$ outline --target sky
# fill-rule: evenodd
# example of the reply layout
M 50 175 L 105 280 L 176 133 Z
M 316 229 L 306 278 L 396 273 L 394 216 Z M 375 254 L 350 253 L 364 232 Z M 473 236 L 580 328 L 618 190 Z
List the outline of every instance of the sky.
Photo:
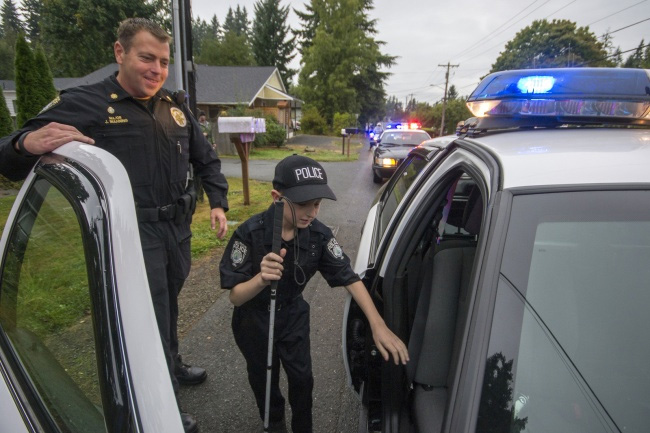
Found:
M 450 69 L 450 84 L 455 85 L 460 95 L 469 95 L 482 76 L 486 75 L 506 44 L 516 33 L 536 20 L 569 19 L 581 27 L 587 26 L 597 37 L 608 31 L 612 33 L 613 43 L 624 51 L 636 48 L 642 39 L 650 43 L 650 0 L 446 0 L 375 0 L 371 17 L 376 19 L 377 39 L 385 42 L 383 53 L 398 56 L 394 66 L 387 71 L 392 73 L 386 84 L 387 94 L 403 102 L 412 97 L 419 102 L 435 103 L 441 99 L 444 93 L 445 78 L 446 64 L 459 65 Z M 237 5 L 246 8 L 250 21 L 254 16 L 254 0 L 192 0 L 192 13 L 208 22 L 215 13 L 222 24 L 229 8 L 236 9 Z M 306 1 L 281 0 L 281 5 L 304 11 Z M 287 21 L 290 26 L 299 27 L 300 21 L 292 10 Z M 297 59 L 292 67 L 300 68 Z

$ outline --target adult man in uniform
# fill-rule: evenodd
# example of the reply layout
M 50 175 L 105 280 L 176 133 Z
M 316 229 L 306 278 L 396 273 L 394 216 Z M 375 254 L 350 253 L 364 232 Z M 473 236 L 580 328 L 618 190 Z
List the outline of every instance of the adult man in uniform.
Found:
M 121 23 L 113 50 L 119 67 L 118 73 L 98 83 L 64 91 L 37 116 L 26 122 L 22 129 L 0 140 L 0 173 L 11 179 L 24 178 L 36 161 L 37 157 L 73 140 L 96 145 L 114 154 L 126 168 L 132 186 L 145 262 L 156 317 L 174 389 L 178 394 L 178 383 L 194 384 L 202 382 L 206 376 L 205 370 L 183 364 L 178 355 L 177 325 L 178 311 L 177 296 L 190 270 L 190 221 L 193 208 L 192 194 L 186 190 L 188 163 L 193 164 L 196 175 L 202 179 L 211 207 L 211 223 L 214 230 L 219 223 L 218 237 L 223 238 L 227 229 L 227 182 L 220 170 L 221 164 L 211 145 L 206 141 L 197 122 L 183 103 L 162 87 L 168 74 L 170 36 L 150 19 L 132 18 Z M 181 413 L 186 431 L 198 431 L 196 423 L 189 414 Z

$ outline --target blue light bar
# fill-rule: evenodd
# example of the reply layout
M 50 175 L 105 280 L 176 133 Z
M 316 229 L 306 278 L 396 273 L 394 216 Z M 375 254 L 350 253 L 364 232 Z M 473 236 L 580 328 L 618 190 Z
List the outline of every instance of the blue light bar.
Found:
M 560 119 L 627 119 L 628 123 L 650 123 L 650 70 L 618 68 L 566 68 L 562 69 L 547 69 L 504 71 L 491 74 L 484 78 L 468 99 L 467 104 L 470 110 L 478 118 L 496 117 L 505 118 L 509 117 L 513 118 L 554 117 Z

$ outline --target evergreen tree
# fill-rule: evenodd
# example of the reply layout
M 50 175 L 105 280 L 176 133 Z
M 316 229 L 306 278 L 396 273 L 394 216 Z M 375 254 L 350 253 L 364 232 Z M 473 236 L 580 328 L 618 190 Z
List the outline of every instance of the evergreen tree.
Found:
M 607 53 L 602 42 L 598 40 L 588 27 L 577 27 L 576 23 L 568 20 L 554 20 L 550 22 L 544 19 L 534 21 L 531 25 L 518 32 L 514 38 L 506 44 L 505 48 L 493 65 L 490 72 L 513 69 L 541 68 L 575 66 L 614 66 L 613 62 L 607 59 Z
M 34 104 L 43 108 L 57 96 L 57 92 L 55 88 L 52 75 L 43 47 L 39 45 L 36 50 L 34 56 L 36 77 L 36 81 L 34 84 Z
M 163 25 L 168 29 L 168 18 L 162 9 L 164 3 L 160 1 L 136 0 L 104 0 L 100 2 L 93 0 L 49 0 L 43 3 L 41 26 L 42 41 L 46 50 L 51 56 L 53 73 L 58 76 L 81 76 L 115 61 L 113 50 L 117 28 L 120 22 L 128 17 L 142 17 L 151 19 Z
M 372 6 L 371 0 L 318 0 L 312 2 L 310 6 L 319 21 L 312 44 L 305 48 L 301 62 L 303 66 L 299 76 L 298 93 L 306 103 L 314 104 L 331 126 L 334 112 L 359 114 L 359 121 L 363 124 L 369 119 L 379 116 L 383 110 L 383 100 L 385 96 L 383 85 L 387 75 L 378 69 L 383 66 L 392 64 L 395 58 L 380 53 L 381 42 L 374 40 L 372 32 L 373 22 L 367 20 L 367 12 Z
M 649 52 L 647 48 L 644 53 L 645 44 L 644 39 L 642 39 L 635 51 L 629 56 L 623 64 L 623 67 L 630 68 L 648 68 L 648 54 Z
M 323 0 L 313 0 L 308 4 L 304 4 L 306 11 L 300 11 L 294 8 L 294 12 L 302 23 L 301 28 L 293 30 L 294 34 L 298 39 L 299 52 L 302 56 L 307 48 L 311 45 L 316 33 L 316 29 L 321 21 L 317 11 L 323 7 Z
M 0 80 L 14 80 L 14 43 L 9 43 L 8 38 L 0 38 Z
M 243 9 L 238 5 L 236 10 L 234 11 L 229 7 L 227 15 L 223 25 L 223 33 L 233 32 L 236 36 L 244 36 L 248 39 L 249 29 L 249 23 L 246 8 L 244 7 Z
M 295 36 L 288 39 L 291 30 L 287 23 L 289 6 L 280 7 L 280 0 L 260 0 L 254 5 L 255 17 L 253 24 L 251 42 L 252 50 L 257 66 L 273 66 L 277 67 L 286 88 L 297 71 L 289 68 L 289 64 L 295 56 Z
M 7 37 L 11 34 L 16 35 L 23 31 L 23 26 L 18 15 L 18 12 L 14 3 L 13 0 L 4 0 L 0 12 L 0 16 L 2 24 L 0 31 L 0 37 Z
M 38 114 L 43 106 L 36 101 L 35 91 L 37 79 L 35 60 L 34 56 L 30 48 L 22 34 L 18 36 L 16 44 L 15 67 L 15 73 L 17 116 L 17 126 L 22 126 L 24 122 Z
M 203 40 L 207 38 L 209 33 L 209 28 L 207 22 L 203 20 L 199 17 L 195 18 L 197 19 L 192 18 L 191 22 L 192 28 L 192 40 L 193 56 L 199 56 L 201 52 L 201 47 Z
M 218 20 L 216 14 L 214 14 L 210 22 L 209 27 L 209 37 L 216 39 L 218 39 L 220 35 L 220 25 Z
M 256 64 L 251 49 L 243 35 L 239 36 L 232 32 L 228 32 L 223 35 L 223 40 L 211 39 L 206 39 L 203 44 L 201 54 L 197 59 L 197 63 L 216 66 L 252 66 Z
M 25 19 L 25 30 L 30 41 L 33 43 L 40 39 L 40 23 L 43 4 L 43 0 L 22 0 L 22 5 L 20 9 Z
M 0 88 L 0 138 L 10 134 L 13 130 L 13 123 L 10 114 L 10 112 L 7 106 L 6 101 L 4 94 Z

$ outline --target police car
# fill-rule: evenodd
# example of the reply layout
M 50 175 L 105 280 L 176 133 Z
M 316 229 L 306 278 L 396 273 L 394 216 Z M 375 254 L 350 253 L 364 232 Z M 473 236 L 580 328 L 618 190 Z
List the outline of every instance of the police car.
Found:
M 373 182 L 380 183 L 385 179 L 391 177 L 399 165 L 413 148 L 430 138 L 427 132 L 416 128 L 412 129 L 393 129 L 385 129 L 377 141 L 377 146 L 373 155 L 372 168 Z
M 415 149 L 397 171 L 370 212 L 364 225 L 356 267 L 389 327 L 409 345 L 410 361 L 406 367 L 384 362 L 372 342 L 368 326 L 358 306 L 349 298 L 344 316 L 343 347 L 348 381 L 361 398 L 360 431 L 403 432 L 645 432 L 650 424 L 650 314 L 650 128 L 650 71 L 635 69 L 580 68 L 508 71 L 489 74 L 467 100 L 473 114 L 453 142 Z
M 146 275 L 132 195 L 127 173 L 116 158 L 102 149 L 78 143 L 70 143 L 40 158 L 19 192 L 4 228 L 0 245 L 2 256 L 0 286 L 0 432 L 43 432 L 183 432 L 182 426 L 157 327 Z

